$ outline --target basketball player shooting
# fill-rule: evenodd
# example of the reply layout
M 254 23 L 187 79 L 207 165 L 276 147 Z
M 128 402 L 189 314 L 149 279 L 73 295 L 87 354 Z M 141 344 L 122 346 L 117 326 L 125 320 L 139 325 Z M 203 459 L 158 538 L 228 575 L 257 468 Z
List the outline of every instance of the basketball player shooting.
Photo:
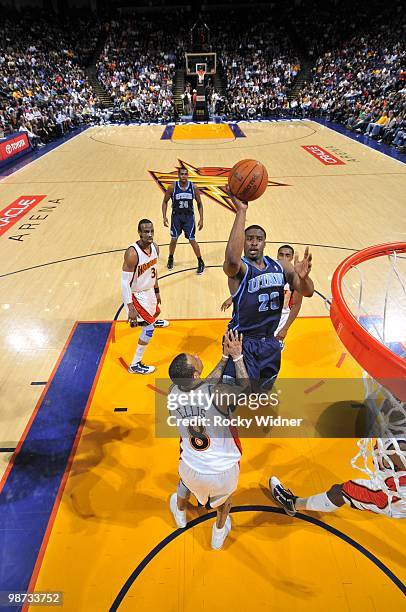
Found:
M 289 329 L 299 314 L 302 302 L 303 296 L 286 284 L 284 288 L 284 304 L 282 309 L 280 321 L 274 335 L 283 345 Z M 278 249 L 277 256 L 277 261 L 287 261 L 292 262 L 294 258 L 294 250 L 292 246 L 288 245 L 283 245 Z M 233 301 L 232 295 L 221 304 L 221 310 L 224 312 L 232 305 Z
M 177 492 L 172 495 L 170 501 L 170 508 L 178 527 L 182 528 L 186 526 L 186 508 L 191 491 L 202 506 L 209 503 L 211 508 L 217 508 L 217 518 L 212 530 L 212 548 L 220 549 L 231 528 L 229 513 L 231 505 L 231 496 L 237 487 L 239 475 L 239 463 L 241 456 L 241 447 L 236 430 L 231 428 L 227 421 L 230 414 L 230 397 L 246 392 L 248 377 L 242 354 L 242 336 L 230 330 L 225 335 L 223 342 L 223 357 L 206 379 L 200 378 L 204 366 L 198 356 L 182 353 L 174 358 L 169 369 L 170 378 L 174 384 L 170 392 L 171 401 L 176 403 L 170 411 L 180 417 L 178 425 L 181 438 L 181 458 L 179 466 L 180 479 Z M 229 358 L 233 361 L 236 371 L 236 387 L 221 383 L 222 372 Z M 188 424 L 191 418 L 199 419 L 204 425 Z M 196 403 L 197 394 L 206 399 L 204 403 L 201 399 Z M 215 423 L 220 418 L 220 424 Z
M 169 186 L 164 196 L 162 206 L 163 222 L 165 227 L 169 227 L 169 222 L 167 216 L 167 209 L 169 200 L 172 199 L 172 209 L 170 231 L 171 239 L 169 247 L 169 254 L 167 264 L 167 269 L 172 270 L 174 266 L 174 255 L 178 239 L 183 230 L 185 236 L 189 241 L 197 258 L 197 274 L 201 275 L 204 271 L 205 265 L 202 258 L 199 245 L 195 239 L 195 219 L 193 207 L 193 200 L 196 199 L 199 215 L 198 230 L 200 231 L 203 227 L 203 206 L 199 190 L 193 184 L 188 178 L 188 170 L 185 168 L 180 168 L 178 172 L 179 180 Z
M 124 255 L 124 262 L 122 268 L 121 283 L 123 302 L 126 309 L 131 326 L 136 326 L 139 320 L 143 325 L 136 351 L 128 370 L 131 374 L 149 374 L 155 371 L 155 367 L 143 364 L 141 360 L 154 332 L 155 325 L 159 327 L 166 327 L 170 324 L 165 320 L 158 320 L 157 317 L 160 312 L 161 299 L 158 281 L 157 267 L 159 254 L 159 247 L 153 242 L 154 230 L 152 222 L 147 219 L 143 219 L 138 223 L 139 240 L 129 246 Z
M 367 479 L 356 479 L 334 485 L 327 491 L 314 494 L 308 497 L 299 497 L 284 487 L 277 477 L 273 476 L 268 480 L 272 495 L 277 503 L 283 508 L 288 515 L 294 516 L 298 510 L 303 510 L 325 512 L 334 512 L 346 504 L 355 509 L 364 510 L 394 518 L 406 518 L 406 463 L 405 459 L 406 439 L 389 439 L 379 440 L 384 449 L 386 458 L 380 461 L 381 475 L 381 483 Z M 396 473 L 398 482 L 395 482 L 394 475 Z
M 281 345 L 275 334 L 279 324 L 284 303 L 284 288 L 286 284 L 303 297 L 312 297 L 314 290 L 313 282 L 309 276 L 312 265 L 312 256 L 307 246 L 302 261 L 296 253 L 294 260 L 294 266 L 287 260 L 276 261 L 263 254 L 266 244 L 266 232 L 260 225 L 252 225 L 245 229 L 247 204 L 230 195 L 237 210 L 226 249 L 223 269 L 228 278 L 229 290 L 233 300 L 233 316 L 228 329 L 244 333 L 243 350 L 244 359 L 251 384 L 254 389 L 270 390 L 280 370 L 281 354 Z M 224 376 L 234 378 L 236 369 L 230 359 L 224 371 Z

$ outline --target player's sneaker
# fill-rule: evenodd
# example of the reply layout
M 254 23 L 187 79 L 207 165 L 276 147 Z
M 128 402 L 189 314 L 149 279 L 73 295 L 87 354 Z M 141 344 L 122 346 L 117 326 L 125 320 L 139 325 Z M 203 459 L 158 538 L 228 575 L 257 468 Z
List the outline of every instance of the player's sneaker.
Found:
M 225 540 L 231 529 L 231 520 L 230 516 L 228 516 L 222 529 L 218 529 L 215 522 L 212 529 L 212 536 L 211 545 L 213 549 L 217 550 L 221 549 L 223 545 Z
M 154 327 L 158 328 L 162 328 L 170 326 L 169 325 L 169 321 L 161 319 L 157 319 L 154 323 Z M 144 327 L 149 325 L 149 323 L 148 323 L 141 318 L 137 318 L 137 322 L 131 322 L 130 326 L 133 327 Z
M 269 480 L 269 485 L 273 497 L 278 504 L 282 506 L 286 513 L 290 516 L 294 516 L 296 513 L 295 503 L 297 498 L 291 491 L 284 488 L 279 479 L 273 476 Z
M 169 321 L 161 319 L 157 319 L 154 323 L 154 327 L 157 328 L 164 328 L 169 326 Z
M 172 270 L 174 266 L 174 260 L 173 255 L 169 255 L 168 257 L 167 264 L 167 269 Z
M 197 273 L 199 275 L 203 274 L 205 267 L 205 265 L 202 259 L 201 258 L 197 260 L 199 261 L 198 262 Z
M 139 362 L 134 365 L 132 365 L 128 368 L 128 372 L 134 374 L 150 374 L 155 371 L 156 368 L 153 366 L 148 366 L 142 363 L 143 362 Z
M 177 493 L 172 493 L 170 500 L 170 508 L 176 523 L 179 528 L 183 528 L 186 527 L 187 523 L 186 515 L 186 511 L 182 511 L 178 509 L 177 502 Z

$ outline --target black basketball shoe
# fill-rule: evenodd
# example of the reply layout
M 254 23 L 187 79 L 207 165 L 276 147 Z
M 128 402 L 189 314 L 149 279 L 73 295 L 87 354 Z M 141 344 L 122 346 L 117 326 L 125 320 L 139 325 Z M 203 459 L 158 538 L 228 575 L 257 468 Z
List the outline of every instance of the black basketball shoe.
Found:
M 282 507 L 289 516 L 294 516 L 296 513 L 295 503 L 297 498 L 291 491 L 284 488 L 279 479 L 273 476 L 269 480 L 269 487 L 271 491 L 273 497 L 278 504 L 282 506 Z
M 205 265 L 201 257 L 200 259 L 199 257 L 198 261 L 197 274 L 199 275 L 203 274 L 205 267 Z

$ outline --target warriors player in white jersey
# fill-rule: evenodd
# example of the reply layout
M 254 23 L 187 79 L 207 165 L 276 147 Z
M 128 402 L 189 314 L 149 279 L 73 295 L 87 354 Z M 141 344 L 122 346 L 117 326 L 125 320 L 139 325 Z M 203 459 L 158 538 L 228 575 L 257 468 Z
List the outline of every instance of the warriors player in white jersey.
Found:
M 282 346 L 290 327 L 298 315 L 302 304 L 303 296 L 286 284 L 284 288 L 284 304 L 282 309 L 280 321 L 274 335 L 279 339 Z M 292 246 L 286 244 L 279 247 L 277 254 L 277 260 L 279 261 L 292 262 L 294 258 L 294 250 Z
M 152 222 L 147 219 L 143 219 L 138 223 L 139 241 L 130 245 L 125 253 L 121 279 L 123 302 L 128 314 L 128 320 L 134 327 L 141 318 L 143 325 L 136 351 L 128 370 L 130 373 L 147 374 L 154 372 L 155 367 L 143 364 L 141 360 L 148 344 L 152 338 L 154 331 L 154 324 L 158 322 L 157 317 L 160 311 L 159 305 L 161 301 L 158 281 L 157 268 L 159 253 L 159 247 L 153 242 L 154 230 Z M 164 320 L 159 320 L 159 327 L 165 327 L 170 324 Z
M 231 528 L 229 513 L 231 505 L 231 496 L 238 484 L 241 449 L 237 433 L 227 422 L 230 413 L 229 402 L 247 389 L 248 378 L 242 354 L 242 335 L 228 330 L 224 338 L 222 358 L 216 367 L 206 379 L 200 379 L 203 368 L 202 363 L 198 356 L 182 353 L 173 360 L 169 369 L 169 375 L 174 384 L 168 396 L 168 406 L 170 414 L 171 424 L 178 427 L 181 437 L 181 458 L 179 468 L 180 479 L 177 492 L 171 496 L 170 507 L 178 527 L 183 528 L 187 525 L 186 514 L 187 502 L 191 491 L 202 506 L 209 503 L 211 508 L 217 508 L 217 518 L 212 530 L 212 548 L 220 549 Z M 230 356 L 234 360 L 236 371 L 236 385 L 232 386 L 220 383 L 223 370 Z
M 381 484 L 378 480 L 364 479 L 356 479 L 334 485 L 327 491 L 314 494 L 308 497 L 298 497 L 284 487 L 275 475 L 270 478 L 269 485 L 275 501 L 282 506 L 286 513 L 292 516 L 299 510 L 326 512 L 334 512 L 346 504 L 353 508 L 360 510 L 366 510 L 394 518 L 406 518 L 406 439 L 397 439 L 389 438 L 379 440 L 380 444 L 384 451 L 384 457 L 380 462 L 380 472 Z

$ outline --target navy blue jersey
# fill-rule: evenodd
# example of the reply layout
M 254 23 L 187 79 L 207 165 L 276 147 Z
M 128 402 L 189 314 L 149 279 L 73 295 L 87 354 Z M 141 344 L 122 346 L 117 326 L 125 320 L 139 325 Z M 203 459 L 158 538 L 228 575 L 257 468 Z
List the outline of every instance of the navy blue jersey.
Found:
M 246 259 L 242 257 L 247 269 L 238 289 L 233 296 L 233 317 L 228 327 L 237 330 L 248 336 L 273 336 L 279 323 L 284 301 L 284 287 L 287 282 L 283 268 L 279 262 L 265 256 L 264 261 L 266 267 L 260 270 Z
M 174 187 L 172 198 L 172 214 L 193 214 L 193 200 L 195 196 L 194 186 L 189 180 L 185 189 L 182 189 L 178 181 L 176 181 Z

